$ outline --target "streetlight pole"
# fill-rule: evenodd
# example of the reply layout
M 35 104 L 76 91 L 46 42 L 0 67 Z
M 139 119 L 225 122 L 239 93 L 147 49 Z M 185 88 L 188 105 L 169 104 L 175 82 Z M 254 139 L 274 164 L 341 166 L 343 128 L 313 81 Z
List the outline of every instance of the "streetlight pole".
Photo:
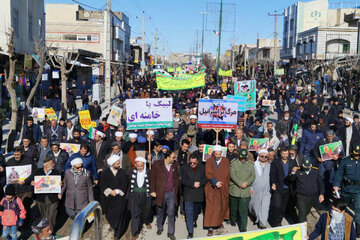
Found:
M 105 29 L 105 79 L 105 102 L 110 104 L 111 100 L 111 72 L 110 74 L 111 68 L 111 15 L 111 0 L 107 0 L 107 7 L 105 13 L 105 25 L 104 23 Z
M 205 20 L 204 22 L 205 18 L 205 15 L 209 14 L 206 12 L 200 12 L 200 15 L 202 15 L 202 42 L 201 57 L 201 65 L 203 66 L 204 50 L 204 32 Z
M 219 27 L 219 37 L 218 48 L 218 52 L 217 56 L 218 54 L 217 70 L 217 82 L 219 85 L 219 79 L 220 81 L 219 77 L 220 63 L 220 51 L 221 43 L 222 21 L 223 4 L 223 0 L 221 0 L 220 6 L 220 10 Z

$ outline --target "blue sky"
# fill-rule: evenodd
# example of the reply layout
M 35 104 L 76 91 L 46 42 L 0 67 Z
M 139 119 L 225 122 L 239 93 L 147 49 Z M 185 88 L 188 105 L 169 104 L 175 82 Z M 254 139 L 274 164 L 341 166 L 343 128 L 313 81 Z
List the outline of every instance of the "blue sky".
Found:
M 189 52 L 190 48 L 195 45 L 196 32 L 199 28 L 198 39 L 198 46 L 201 45 L 202 16 L 198 13 L 207 11 L 208 2 L 220 2 L 220 0 L 112 0 L 112 11 L 121 11 L 129 16 L 132 30 L 131 37 L 141 36 L 142 27 L 141 22 L 142 11 L 145 11 L 146 21 L 145 28 L 146 36 L 146 40 L 152 47 L 152 52 L 155 46 L 155 30 L 157 27 L 159 34 L 158 46 L 160 54 L 162 54 L 163 44 L 165 38 L 165 50 L 168 42 L 169 48 L 169 52 Z M 261 38 L 273 38 L 274 28 L 274 17 L 267 16 L 269 12 L 271 13 L 275 11 L 281 14 L 286 7 L 296 2 L 296 0 L 224 0 L 224 3 L 235 5 L 227 5 L 226 9 L 236 9 L 235 28 L 234 32 L 224 32 L 222 35 L 221 51 L 223 52 L 230 47 L 231 42 L 238 43 L 256 43 L 257 35 Z M 211 31 L 205 31 L 204 51 L 215 53 L 218 45 L 218 37 Z M 93 7 L 102 9 L 105 8 L 106 0 L 77 0 L 77 1 Z M 224 17 L 227 30 L 233 25 L 229 19 L 234 19 L 231 12 Z M 214 14 L 212 10 L 212 13 L 207 22 L 207 29 L 214 28 Z M 279 16 L 278 25 L 279 38 L 282 38 L 283 18 Z M 71 0 L 45 0 L 46 3 L 76 3 Z M 215 9 L 215 5 L 209 5 L 211 10 Z M 91 9 L 84 6 L 87 9 Z

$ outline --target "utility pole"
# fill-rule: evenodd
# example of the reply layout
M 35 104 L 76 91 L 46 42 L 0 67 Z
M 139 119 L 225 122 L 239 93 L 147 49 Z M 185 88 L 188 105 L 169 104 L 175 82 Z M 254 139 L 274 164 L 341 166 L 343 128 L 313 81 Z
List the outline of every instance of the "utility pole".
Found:
M 275 18 L 275 23 L 274 40 L 274 77 L 276 72 L 277 66 L 277 48 L 278 44 L 277 35 L 277 18 L 278 16 L 282 16 L 285 14 L 278 14 L 275 10 L 275 13 L 273 14 L 269 14 L 271 13 L 267 14 L 270 16 L 274 16 Z
M 217 58 L 218 56 L 217 62 L 218 60 L 217 65 L 217 82 L 219 85 L 219 77 L 220 61 L 220 51 L 221 43 L 222 21 L 223 4 L 223 0 L 221 0 L 220 6 L 220 10 L 219 25 L 219 36 L 218 40 L 219 38 L 218 47 L 218 51 Z
M 104 23 L 105 29 L 105 102 L 110 104 L 111 100 L 111 16 L 110 18 L 111 10 L 111 0 L 107 0 L 107 6 L 105 14 L 105 25 Z
M 146 64 L 145 57 L 145 19 L 144 12 L 143 10 L 142 21 L 142 56 L 141 69 L 144 77 L 145 73 L 145 68 Z
M 156 28 L 155 39 L 155 66 L 157 63 L 157 49 L 158 51 L 157 45 L 157 41 L 158 39 L 157 34 L 157 30 Z
M 202 43 L 201 47 L 202 45 L 201 54 L 201 65 L 203 65 L 204 51 L 204 34 L 205 16 L 205 15 L 209 14 L 206 12 L 200 12 L 200 15 L 202 15 Z

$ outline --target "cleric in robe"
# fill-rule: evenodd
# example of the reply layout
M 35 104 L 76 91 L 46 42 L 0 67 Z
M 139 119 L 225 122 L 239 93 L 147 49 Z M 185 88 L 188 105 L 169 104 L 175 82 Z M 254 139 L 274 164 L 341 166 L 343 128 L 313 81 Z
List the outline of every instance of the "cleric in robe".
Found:
M 131 226 L 132 240 L 137 239 L 140 232 L 144 223 L 148 229 L 151 229 L 151 222 L 152 200 L 150 194 L 150 181 L 151 177 L 150 174 L 150 170 L 146 169 L 146 159 L 142 157 L 137 157 L 135 160 L 135 167 L 130 174 L 130 197 L 131 221 Z
M 104 195 L 103 199 L 104 203 L 103 202 L 105 216 L 112 229 L 114 230 L 114 239 L 117 240 L 121 238 L 127 230 L 129 218 L 129 215 L 127 211 L 127 204 L 126 195 L 128 187 L 128 177 L 124 170 L 120 168 L 120 157 L 116 155 L 112 155 L 107 161 L 109 168 L 105 169 L 102 174 L 100 182 L 100 192 Z
M 221 156 L 222 152 L 222 147 L 217 144 L 214 148 L 214 156 L 210 158 L 206 161 L 206 176 L 209 181 L 205 186 L 206 209 L 205 210 L 204 227 L 208 229 L 208 236 L 213 236 L 213 228 L 218 227 L 223 228 L 222 221 L 229 219 L 229 195 L 230 173 L 230 167 L 229 160 L 226 158 Z

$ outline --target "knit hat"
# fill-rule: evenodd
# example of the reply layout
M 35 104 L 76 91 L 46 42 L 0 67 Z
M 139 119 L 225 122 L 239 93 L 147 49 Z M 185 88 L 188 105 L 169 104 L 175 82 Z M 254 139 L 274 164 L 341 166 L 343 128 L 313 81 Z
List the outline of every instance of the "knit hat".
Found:
M 12 184 L 11 184 L 7 186 L 5 190 L 5 195 L 9 195 L 13 196 L 17 195 L 15 193 L 15 186 Z

